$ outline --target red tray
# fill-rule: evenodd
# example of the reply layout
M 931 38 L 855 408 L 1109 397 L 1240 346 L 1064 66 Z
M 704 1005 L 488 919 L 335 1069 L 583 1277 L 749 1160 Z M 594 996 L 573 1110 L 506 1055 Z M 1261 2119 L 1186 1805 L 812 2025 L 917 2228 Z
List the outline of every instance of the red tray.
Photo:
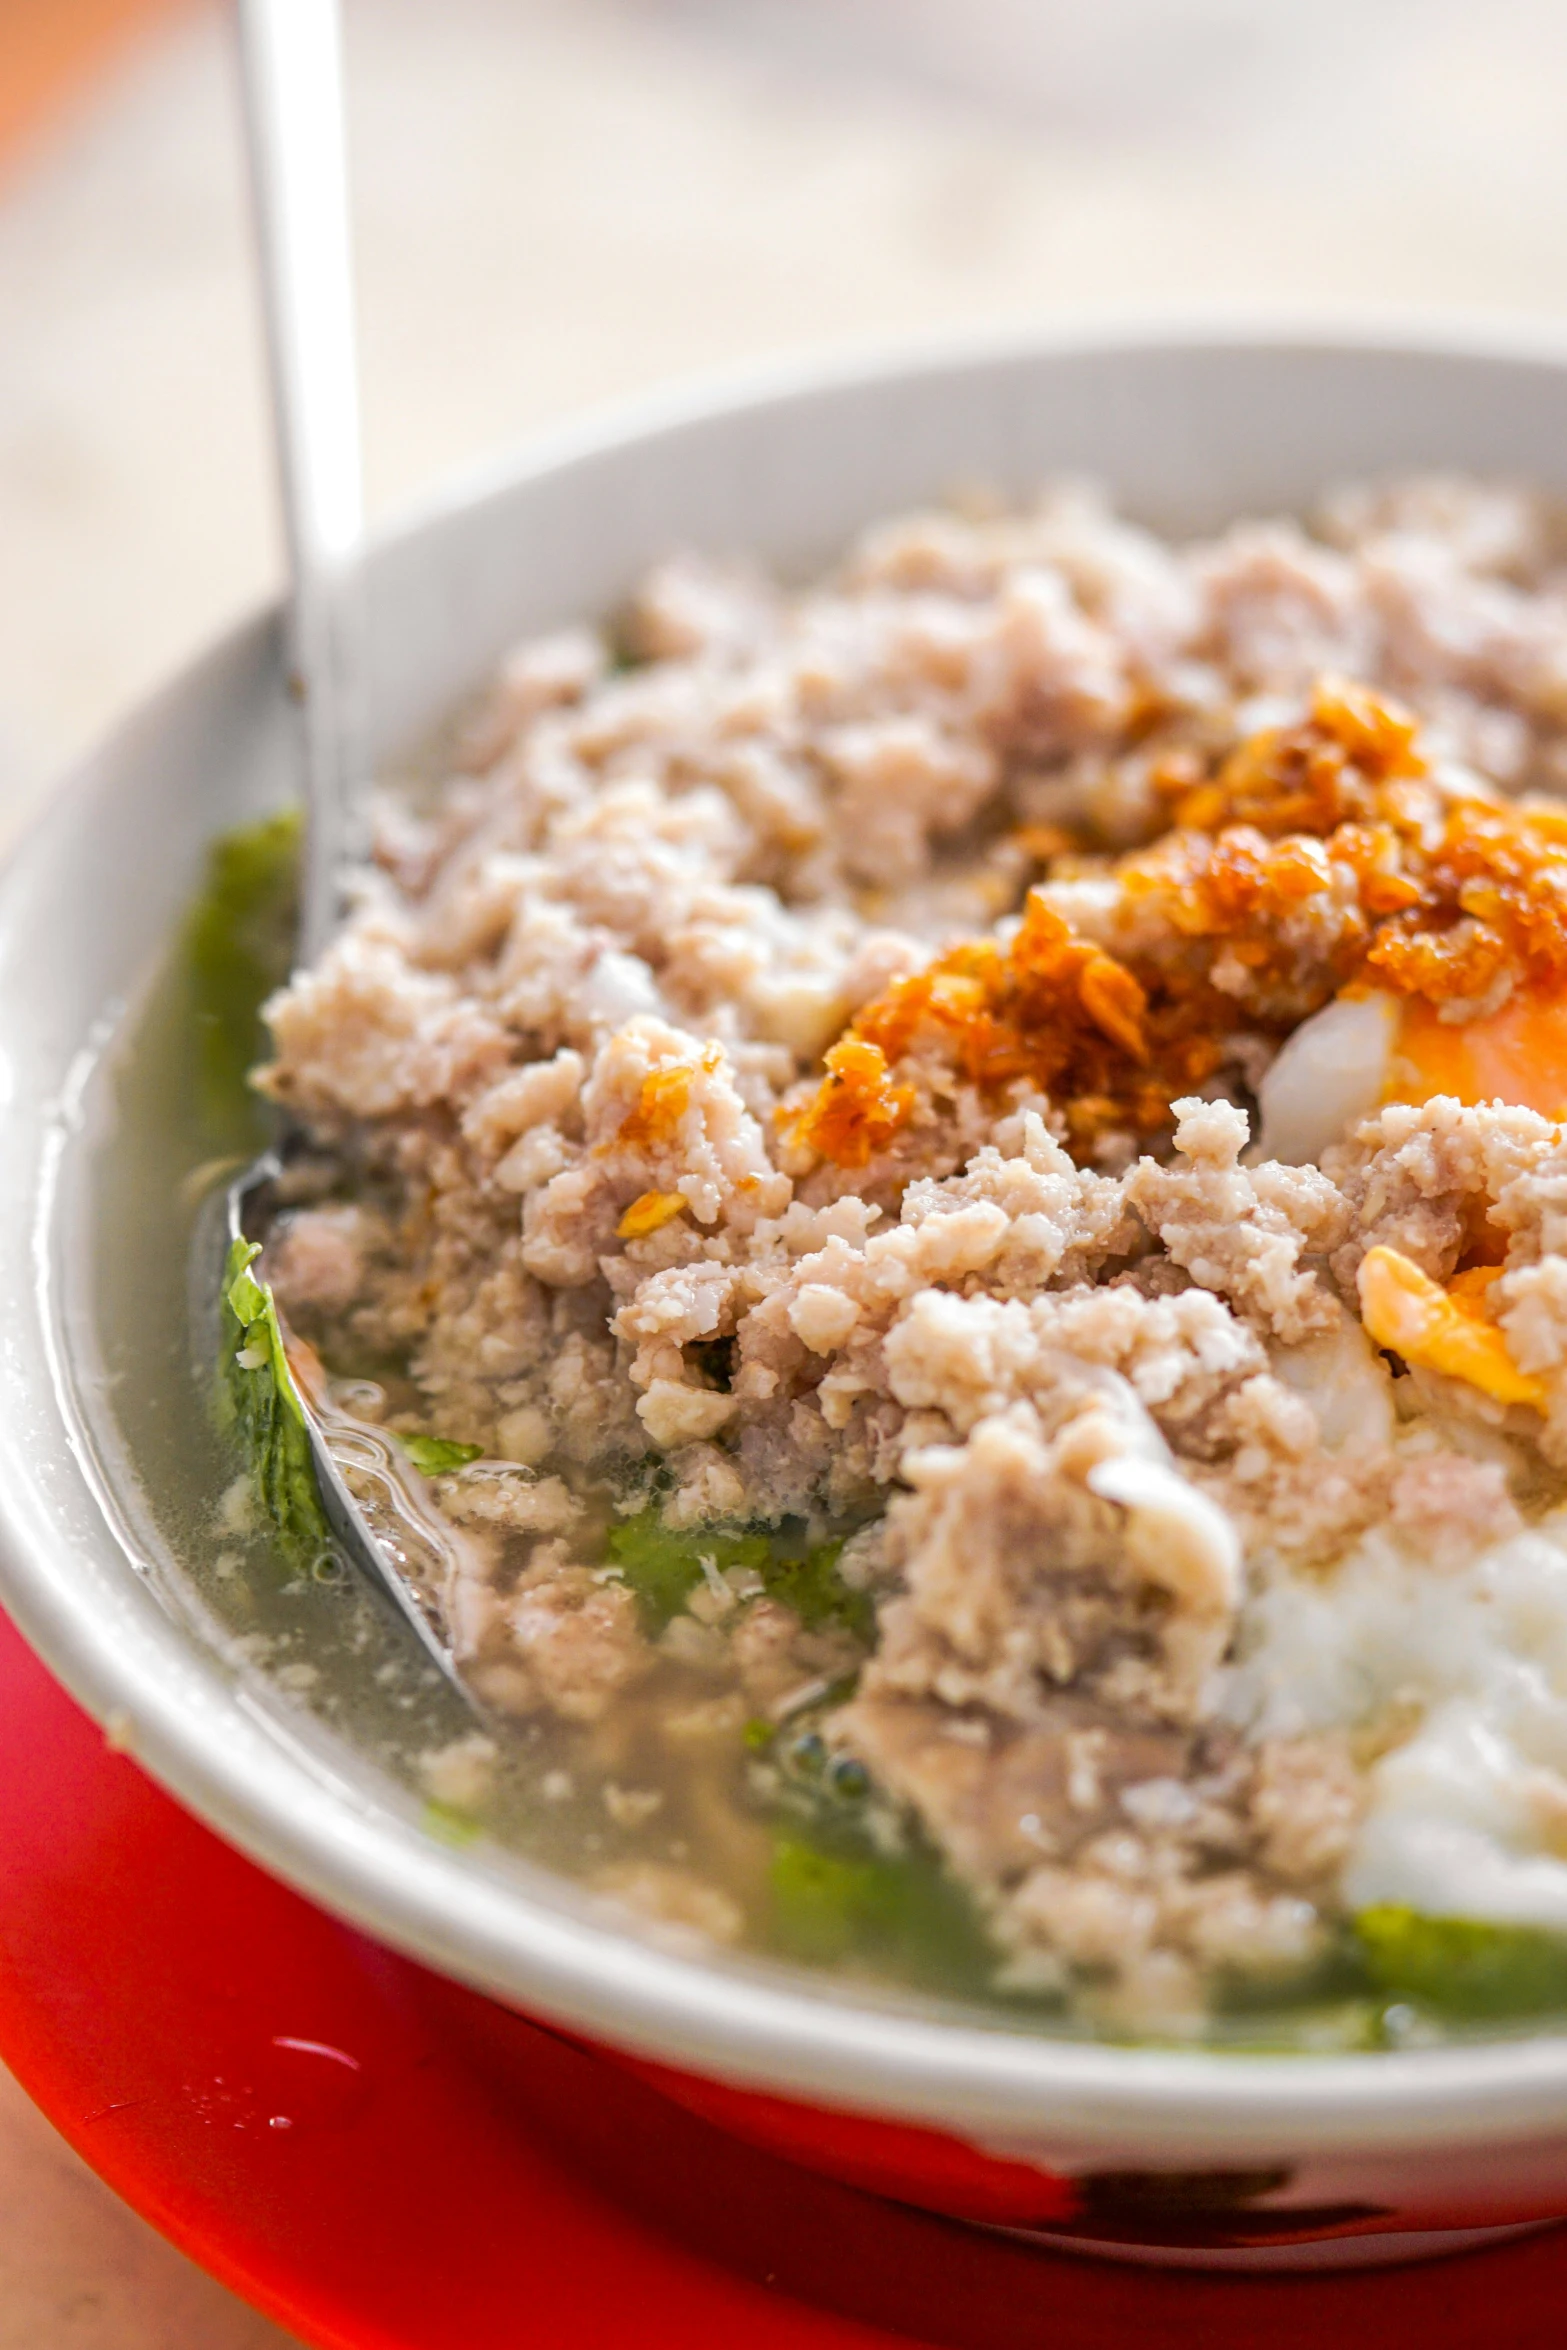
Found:
M 116 1754 L 0 1618 L 0 2053 L 58 2129 L 118 2194 L 202 2265 L 317 2350 L 512 2350 L 535 2343 L 579 2350 L 874 2350 L 917 2341 L 953 2350 L 1089 2350 L 1124 2341 L 1144 2350 L 1481 2350 L 1558 2350 L 1567 2334 L 1567 2233 L 1555 2232 L 1439 2263 L 1359 2276 L 1267 2279 L 1123 2269 L 1019 2246 L 845 2189 L 736 2143 L 606 2062 L 397 1957 L 306 1903 L 239 1857 Z

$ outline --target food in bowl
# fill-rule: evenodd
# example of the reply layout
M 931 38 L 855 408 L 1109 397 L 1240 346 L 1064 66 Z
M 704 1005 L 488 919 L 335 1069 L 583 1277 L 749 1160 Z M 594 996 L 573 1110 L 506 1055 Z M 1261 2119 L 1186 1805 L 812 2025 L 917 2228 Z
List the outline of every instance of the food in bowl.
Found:
M 264 1275 L 330 1411 L 392 1435 L 447 1531 L 444 1619 L 486 1724 L 423 1754 L 425 1783 L 452 1817 L 481 1823 L 516 1739 L 536 1810 L 568 1806 L 589 1880 L 665 1928 L 918 1979 L 1101 2031 L 1188 2035 L 1289 2005 L 1370 2041 L 1567 1999 L 1567 1288 L 1558 1261 L 1567 1065 L 1567 623 L 1556 516 L 1514 489 L 1426 478 L 1335 497 L 1311 529 L 1273 522 L 1174 547 L 1067 487 L 1022 513 L 922 513 L 874 530 L 808 592 L 689 558 L 656 572 L 612 631 L 571 630 L 515 654 L 432 788 L 386 797 L 375 858 L 339 939 L 268 1004 L 273 1049 L 258 1081 L 309 1137 L 241 1309 L 230 1384 L 278 1376 L 262 1327 Z

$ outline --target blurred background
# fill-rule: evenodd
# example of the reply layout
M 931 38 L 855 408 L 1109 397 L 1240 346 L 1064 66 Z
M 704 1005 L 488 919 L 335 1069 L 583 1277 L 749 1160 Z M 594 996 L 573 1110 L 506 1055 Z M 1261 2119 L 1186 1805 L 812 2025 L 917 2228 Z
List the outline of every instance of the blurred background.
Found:
M 1567 7 L 1554 0 L 1038 0 L 346 0 L 370 500 L 381 511 L 482 452 L 591 403 L 724 362 L 922 334 L 1187 305 L 1327 307 L 1379 316 L 1455 308 L 1567 321 Z M 0 839 L 113 714 L 278 579 L 228 23 L 216 0 L 0 0 Z M 222 2350 L 277 2341 L 121 2212 L 0 2081 L 0 2350 Z
M 483 450 L 584 405 L 718 362 L 905 334 L 1195 302 L 1567 312 L 1567 9 L 1550 0 L 1013 0 L 347 0 L 371 505 L 381 510 Z M 0 824 L 130 699 L 277 576 L 228 29 L 214 0 L 0 0 Z

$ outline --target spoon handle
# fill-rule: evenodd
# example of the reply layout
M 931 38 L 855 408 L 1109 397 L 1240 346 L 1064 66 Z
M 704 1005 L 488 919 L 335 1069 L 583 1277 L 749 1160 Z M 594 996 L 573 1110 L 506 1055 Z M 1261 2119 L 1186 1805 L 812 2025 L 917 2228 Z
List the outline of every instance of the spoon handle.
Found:
M 361 592 L 362 484 L 338 0 L 238 0 L 242 84 L 264 305 L 274 428 L 291 578 L 290 680 L 301 705 L 307 834 L 299 945 L 301 962 L 317 956 L 339 919 L 343 868 L 358 847 L 364 728 Z

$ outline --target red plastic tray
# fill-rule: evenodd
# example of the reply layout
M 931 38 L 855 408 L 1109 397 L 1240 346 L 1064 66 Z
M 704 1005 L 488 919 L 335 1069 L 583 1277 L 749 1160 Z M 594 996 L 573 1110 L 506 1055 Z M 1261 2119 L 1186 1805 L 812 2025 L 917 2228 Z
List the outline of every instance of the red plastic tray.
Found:
M 1123 2269 L 1019 2246 L 842 2188 L 743 2146 L 671 2105 L 618 2067 L 431 1975 L 327 1917 L 235 1854 L 117 1755 L 0 1618 L 0 2053 L 68 2141 L 121 2196 L 206 2268 L 318 2350 L 511 2350 L 536 2343 L 580 2350 L 871 2350 L 919 2341 L 952 2350 L 1217 2350 L 1471 2350 L 1557 2350 L 1567 2336 L 1567 2233 L 1556 2232 L 1438 2263 L 1361 2276 L 1262 2278 Z

